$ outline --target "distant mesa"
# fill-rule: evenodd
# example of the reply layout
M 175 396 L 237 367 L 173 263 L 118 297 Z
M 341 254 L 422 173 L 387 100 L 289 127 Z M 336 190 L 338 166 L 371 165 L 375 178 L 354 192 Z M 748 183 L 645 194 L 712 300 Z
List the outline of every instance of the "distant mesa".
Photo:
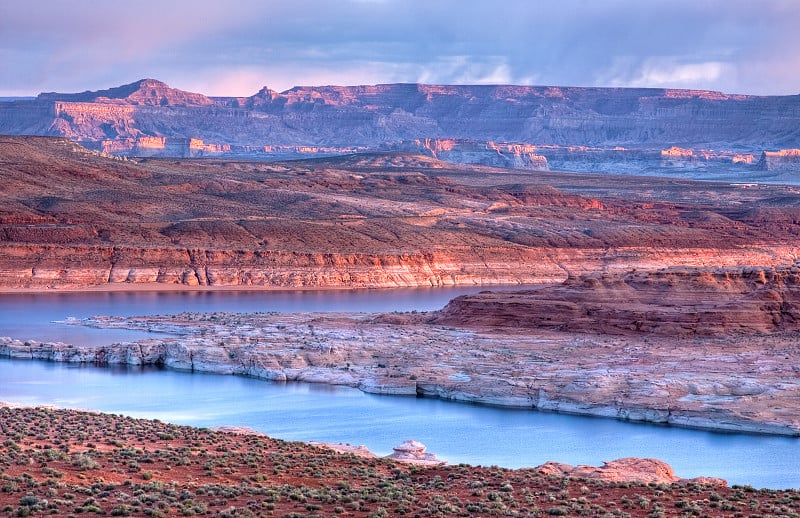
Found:
M 209 106 L 215 104 L 212 100 L 204 95 L 175 89 L 160 81 L 153 79 L 143 79 L 130 84 L 105 90 L 93 91 L 72 94 L 68 94 L 52 92 L 39 94 L 36 101 L 59 102 L 94 103 L 124 103 L 137 106 Z
M 388 148 L 395 150 L 426 154 L 434 158 L 449 162 L 475 164 L 491 166 L 545 171 L 549 170 L 547 158 L 537 152 L 536 146 L 528 144 L 497 143 L 490 141 L 484 142 L 468 139 L 435 139 L 427 138 L 393 144 L 386 144 Z
M 91 149 L 115 155 L 137 157 L 198 157 L 221 156 L 251 159 L 289 159 L 367 151 L 406 151 L 414 149 L 440 160 L 525 169 L 636 174 L 676 174 L 685 170 L 707 175 L 721 169 L 776 176 L 800 168 L 798 161 L 780 150 L 800 149 L 800 96 L 735 96 L 710 91 L 636 88 L 588 88 L 543 86 L 390 84 L 359 86 L 299 86 L 280 93 L 265 87 L 249 97 L 213 97 L 176 89 L 156 79 L 143 79 L 120 87 L 77 93 L 43 93 L 34 99 L 0 103 L 0 134 L 66 136 Z

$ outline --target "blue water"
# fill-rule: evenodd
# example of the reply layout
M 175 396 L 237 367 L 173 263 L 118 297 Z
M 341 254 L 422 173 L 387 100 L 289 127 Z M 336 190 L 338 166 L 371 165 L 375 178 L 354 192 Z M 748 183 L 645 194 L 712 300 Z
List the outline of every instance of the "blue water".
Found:
M 529 411 L 502 409 L 425 399 L 368 395 L 353 389 L 304 384 L 278 384 L 239 377 L 182 373 L 155 369 L 109 368 L 15 360 L 0 360 L 0 400 L 32 405 L 45 404 L 98 410 L 197 426 L 244 425 L 282 439 L 362 444 L 379 454 L 391 454 L 391 447 L 413 437 L 427 445 L 429 450 L 449 462 L 513 467 L 534 466 L 549 460 L 569 463 L 598 465 L 604 461 L 627 456 L 660 458 L 672 465 L 679 477 L 717 476 L 732 483 L 774 488 L 800 488 L 800 440 L 791 438 L 717 433 Z M 0 297 L 0 335 L 9 335 L 9 328 L 28 332 L 68 334 L 79 328 L 50 329 L 48 321 L 99 314 L 129 315 L 197 311 L 375 311 L 435 309 L 463 290 L 408 290 L 396 291 L 269 293 L 129 293 Z M 102 339 L 107 331 L 90 331 L 92 341 Z
M 117 341 L 135 340 L 149 336 L 145 332 L 122 330 L 98 330 L 59 323 L 70 317 L 83 318 L 99 315 L 130 316 L 180 313 L 185 311 L 200 312 L 300 312 L 335 311 L 361 312 L 420 311 L 439 309 L 456 295 L 478 292 L 487 288 L 429 288 L 386 290 L 265 291 L 109 292 L 45 294 L 22 294 L 0 295 L 0 336 L 8 336 L 25 340 L 60 341 L 85 345 L 104 345 Z

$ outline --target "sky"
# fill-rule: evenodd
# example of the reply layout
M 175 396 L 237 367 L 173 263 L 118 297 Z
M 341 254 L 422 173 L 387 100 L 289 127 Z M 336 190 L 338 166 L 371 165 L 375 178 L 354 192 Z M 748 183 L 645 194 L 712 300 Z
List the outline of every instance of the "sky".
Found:
M 107 0 L 0 0 L 0 96 L 34 95 L 44 91 L 73 92 L 103 89 L 147 78 L 159 79 L 176 88 L 218 96 L 251 96 L 265 85 L 280 92 L 297 85 L 349 85 L 386 83 L 475 84 L 696 88 L 757 95 L 800 94 L 800 2 L 796 0 L 214 0 L 139 0 L 130 3 Z

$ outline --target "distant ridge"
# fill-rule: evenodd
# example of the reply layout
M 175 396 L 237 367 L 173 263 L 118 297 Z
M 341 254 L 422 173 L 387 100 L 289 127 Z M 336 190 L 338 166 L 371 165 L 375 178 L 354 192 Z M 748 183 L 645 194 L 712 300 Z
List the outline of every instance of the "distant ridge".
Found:
M 800 148 L 800 96 L 748 96 L 703 90 L 495 85 L 462 85 L 390 84 L 350 86 L 297 86 L 280 93 L 265 87 L 249 97 L 213 97 L 177 89 L 155 79 L 143 79 L 120 87 L 77 93 L 43 93 L 34 99 L 0 104 L 0 134 L 66 136 L 90 148 L 114 154 L 144 156 L 217 156 L 227 154 L 269 156 L 288 152 L 296 154 L 337 154 L 367 149 L 425 151 L 429 140 L 467 142 L 468 152 L 450 153 L 450 160 L 475 160 L 479 163 L 494 163 L 490 155 L 499 149 L 494 143 L 507 143 L 552 150 L 563 155 L 565 149 L 597 148 L 609 155 L 622 150 L 649 150 L 658 162 L 667 149 L 666 159 L 692 160 L 722 154 L 728 162 L 754 165 L 763 151 Z M 544 164 L 538 156 L 512 157 L 511 164 Z
M 89 102 L 100 102 L 114 100 L 122 100 L 134 105 L 162 106 L 167 105 L 182 105 L 205 106 L 212 105 L 213 101 L 204 95 L 180 90 L 169 87 L 166 83 L 153 79 L 141 79 L 141 80 L 125 85 L 104 90 L 94 91 L 87 91 L 80 93 L 68 94 L 52 92 L 39 94 L 35 100 L 44 101 Z

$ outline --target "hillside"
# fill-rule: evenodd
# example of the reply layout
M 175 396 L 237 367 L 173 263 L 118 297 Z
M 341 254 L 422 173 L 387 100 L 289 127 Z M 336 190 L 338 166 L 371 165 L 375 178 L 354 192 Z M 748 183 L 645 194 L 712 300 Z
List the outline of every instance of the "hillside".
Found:
M 792 516 L 800 506 L 798 491 L 756 490 L 748 486 L 730 488 L 713 481 L 679 481 L 663 463 L 626 460 L 630 470 L 605 480 L 597 478 L 603 471 L 584 466 L 575 471 L 582 475 L 566 477 L 560 471 L 571 467 L 553 462 L 539 468 L 511 470 L 496 467 L 446 466 L 423 467 L 335 452 L 329 449 L 275 440 L 265 436 L 215 432 L 126 417 L 61 410 L 0 408 L 0 437 L 5 447 L 0 463 L 3 482 L 0 500 L 3 516 L 36 516 L 92 513 L 119 516 L 213 515 L 220 516 L 472 516 L 505 515 L 509 516 L 620 515 L 633 517 L 703 515 L 729 517 L 751 514 L 754 508 L 763 516 Z M 650 481 L 625 479 L 640 476 L 635 467 L 657 468 Z
M 0 139 L 0 179 L 5 187 L 0 194 L 0 286 L 7 288 L 55 288 L 157 283 L 163 286 L 376 287 L 560 282 L 572 274 L 603 270 L 611 272 L 682 265 L 779 265 L 791 263 L 797 252 L 800 194 L 793 187 L 700 183 L 652 178 L 534 173 L 478 166 L 456 166 L 422 156 L 395 153 L 359 155 L 308 161 L 265 163 L 212 160 L 114 160 L 86 150 L 68 140 L 31 137 L 4 137 Z

